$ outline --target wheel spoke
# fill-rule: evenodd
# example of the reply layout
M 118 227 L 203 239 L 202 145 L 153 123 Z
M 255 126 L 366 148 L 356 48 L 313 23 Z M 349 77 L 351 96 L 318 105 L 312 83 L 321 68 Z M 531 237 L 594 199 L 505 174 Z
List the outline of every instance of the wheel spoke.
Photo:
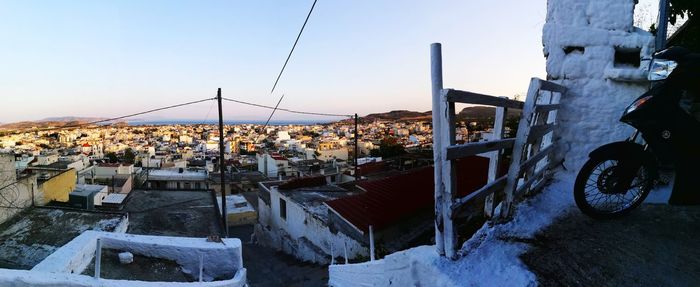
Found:
M 614 184 L 608 181 L 617 181 L 612 175 L 619 162 L 616 160 L 606 160 L 601 162 L 592 169 L 583 188 L 584 197 L 589 206 L 601 212 L 610 213 L 614 213 L 622 211 L 635 204 L 642 197 L 646 183 L 646 176 L 644 167 L 640 168 L 628 189 L 622 193 L 617 193 L 609 189 L 613 188 Z

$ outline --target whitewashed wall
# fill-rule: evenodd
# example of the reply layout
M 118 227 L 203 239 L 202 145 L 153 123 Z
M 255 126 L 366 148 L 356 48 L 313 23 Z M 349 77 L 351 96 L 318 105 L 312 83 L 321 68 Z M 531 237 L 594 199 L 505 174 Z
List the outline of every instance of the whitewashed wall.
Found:
M 32 192 L 34 192 L 38 203 L 42 202 L 43 195 L 39 194 L 35 176 L 30 176 L 22 178 L 15 184 L 10 183 L 17 181 L 15 166 L 14 156 L 9 154 L 0 154 L 0 187 L 6 187 L 0 191 L 0 216 L 0 223 L 3 223 L 32 204 Z
M 623 110 L 637 97 L 647 90 L 648 84 L 645 80 L 648 61 L 642 61 L 642 65 L 638 68 L 615 65 L 615 49 L 640 49 L 640 58 L 650 58 L 654 48 L 654 39 L 651 34 L 633 26 L 634 8 L 634 0 L 549 0 L 547 6 L 547 16 L 543 31 L 544 54 L 547 58 L 546 66 L 549 79 L 568 87 L 569 91 L 562 99 L 562 107 L 558 113 L 559 129 L 555 132 L 559 138 L 560 156 L 565 156 L 565 166 L 571 170 L 577 171 L 587 158 L 588 153 L 602 144 L 623 139 L 630 135 L 632 128 L 618 122 Z M 565 52 L 567 48 L 574 51 Z
M 256 228 L 256 236 L 260 243 L 276 248 L 294 256 L 301 260 L 325 264 L 330 262 L 331 252 L 336 257 L 344 257 L 344 244 L 347 244 L 348 257 L 352 259 L 360 256 L 368 256 L 369 250 L 360 243 L 340 232 L 333 234 L 325 223 L 314 217 L 301 206 L 278 192 L 275 187 L 270 192 L 271 206 L 269 207 L 261 200 L 259 200 L 259 217 L 260 223 L 271 228 Z M 286 201 L 286 220 L 280 216 L 280 197 Z M 315 246 L 317 250 L 313 250 L 304 244 L 302 236 Z M 320 250 L 323 254 L 316 254 Z

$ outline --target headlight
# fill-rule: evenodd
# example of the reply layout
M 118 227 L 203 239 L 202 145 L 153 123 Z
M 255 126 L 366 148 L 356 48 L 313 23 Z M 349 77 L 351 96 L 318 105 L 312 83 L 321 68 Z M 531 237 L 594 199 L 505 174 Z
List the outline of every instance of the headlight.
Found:
M 636 110 L 643 105 L 650 99 L 653 97 L 651 96 L 646 96 L 641 98 L 640 98 L 633 103 L 625 110 L 625 114 L 628 114 Z
M 675 61 L 658 59 L 654 59 L 651 66 L 648 77 L 649 81 L 654 81 L 663 80 L 669 77 L 669 76 L 677 66 L 677 64 Z

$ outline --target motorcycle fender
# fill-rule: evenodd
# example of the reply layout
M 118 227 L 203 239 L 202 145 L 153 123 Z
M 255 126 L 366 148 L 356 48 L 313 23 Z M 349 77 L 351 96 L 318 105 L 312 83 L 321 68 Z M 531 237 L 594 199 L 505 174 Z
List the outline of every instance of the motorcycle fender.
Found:
M 644 146 L 639 144 L 627 141 L 620 141 L 611 143 L 601 146 L 594 150 L 589 155 L 589 157 L 600 157 L 621 156 L 625 159 L 633 160 L 641 160 L 645 167 L 650 169 L 651 174 L 654 179 L 658 178 L 658 168 L 656 159 L 651 152 L 644 150 Z

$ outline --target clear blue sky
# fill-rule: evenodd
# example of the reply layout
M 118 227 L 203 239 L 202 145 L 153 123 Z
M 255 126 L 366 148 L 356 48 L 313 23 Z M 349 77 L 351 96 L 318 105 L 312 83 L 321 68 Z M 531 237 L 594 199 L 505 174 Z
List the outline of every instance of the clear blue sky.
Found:
M 314 12 L 274 95 L 268 94 L 277 74 L 313 1 L 171 1 L 0 1 L 0 107 L 0 123 L 58 116 L 84 116 L 109 117 L 214 96 L 217 88 L 222 87 L 224 96 L 273 105 L 282 93 L 286 95 L 280 107 L 321 112 L 365 114 L 400 109 L 430 111 L 429 44 L 442 41 L 445 70 L 445 86 L 505 96 L 526 92 L 530 76 L 544 77 L 544 59 L 542 55 L 541 30 L 546 14 L 545 0 L 466 1 L 462 0 L 401 1 L 365 0 L 319 0 Z M 153 119 L 200 119 L 216 117 L 216 108 L 211 102 L 154 114 Z M 268 111 L 225 102 L 226 120 L 252 120 L 267 118 Z M 280 113 L 275 116 L 276 120 L 321 119 Z

